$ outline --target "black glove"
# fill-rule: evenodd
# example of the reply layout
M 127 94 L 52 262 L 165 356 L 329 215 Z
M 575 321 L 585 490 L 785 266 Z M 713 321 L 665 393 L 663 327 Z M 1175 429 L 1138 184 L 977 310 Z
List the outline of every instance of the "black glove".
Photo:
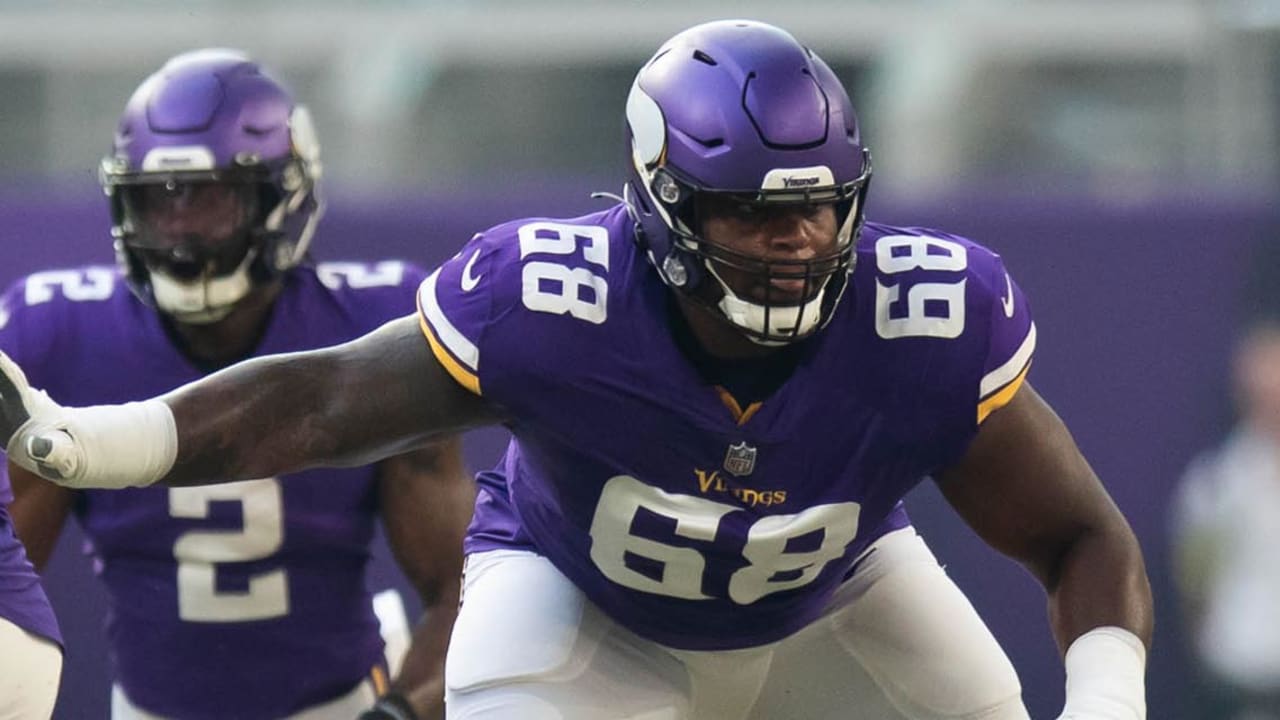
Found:
M 363 712 L 356 720 L 419 720 L 411 705 L 402 695 L 392 692 L 381 697 L 370 709 Z
M 0 353 L 0 449 L 5 449 L 13 435 L 30 417 L 30 413 L 25 396 L 29 391 L 26 379 L 20 368 L 6 356 Z
M 34 436 L 16 437 L 34 416 L 49 419 L 63 410 L 43 392 L 30 387 L 22 370 L 6 353 L 0 352 L 0 449 L 8 452 L 11 461 L 48 479 L 59 480 L 65 477 L 59 468 L 65 467 L 73 448 L 74 442 L 56 446 L 48 436 L 38 433 Z M 62 436 L 71 441 L 69 432 Z M 52 456 L 56 456 L 54 460 L 46 463 Z

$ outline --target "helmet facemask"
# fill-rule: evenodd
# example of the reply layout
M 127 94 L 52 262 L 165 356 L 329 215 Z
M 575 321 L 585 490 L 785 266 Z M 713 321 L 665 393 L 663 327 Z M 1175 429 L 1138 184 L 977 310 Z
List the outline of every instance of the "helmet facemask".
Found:
M 837 186 L 745 192 L 704 190 L 667 167 L 648 172 L 647 203 L 663 220 L 672 239 L 670 252 L 660 262 L 660 273 L 668 284 L 754 342 L 770 346 L 783 345 L 809 337 L 826 325 L 841 297 L 853 268 L 855 245 L 863 217 L 862 206 L 871 171 L 868 157 L 864 162 L 865 171 L 857 180 Z M 739 251 L 704 237 L 702 215 L 712 206 L 738 205 L 749 213 L 810 212 L 814 207 L 831 206 L 835 215 L 835 239 L 829 250 L 804 260 L 768 259 Z M 778 289 L 781 285 L 793 288 L 789 292 Z
M 199 324 L 221 321 L 256 288 L 276 282 L 281 274 L 303 262 L 323 207 L 318 186 L 321 168 L 315 131 L 307 107 L 295 103 L 289 92 L 241 52 L 208 48 L 178 55 L 140 85 L 126 106 L 115 135 L 112 151 L 100 164 L 100 181 L 109 202 L 117 259 L 135 296 L 181 322 Z
M 249 173 L 224 179 L 225 173 L 200 175 L 137 178 L 117 184 L 120 218 L 115 238 L 117 250 L 131 271 L 145 272 L 157 309 L 187 324 L 205 324 L 220 321 L 255 288 L 255 264 L 271 241 L 263 226 L 263 200 L 269 188 Z
M 851 273 L 871 168 L 848 95 L 828 66 L 786 32 L 759 22 L 734 20 L 697 25 L 667 41 L 637 74 L 625 106 L 630 172 L 623 195 L 636 226 L 636 239 L 664 282 L 681 295 L 706 307 L 752 341 L 770 346 L 790 343 L 815 334 L 831 320 Z M 835 209 L 835 242 L 815 249 L 823 255 L 801 260 L 775 260 L 743 253 L 707 239 L 697 216 L 701 206 L 718 198 L 770 213 L 827 205 Z M 755 252 L 777 255 L 759 247 Z

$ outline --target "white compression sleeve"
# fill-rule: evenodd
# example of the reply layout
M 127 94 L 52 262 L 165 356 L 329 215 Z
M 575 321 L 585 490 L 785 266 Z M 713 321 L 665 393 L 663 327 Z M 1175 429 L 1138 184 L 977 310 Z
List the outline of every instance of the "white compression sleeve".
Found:
M 1082 635 L 1072 642 L 1065 656 L 1066 676 L 1065 705 L 1059 720 L 1142 720 L 1146 719 L 1145 686 L 1146 649 L 1141 640 L 1131 632 L 1119 627 L 1108 626 L 1096 628 Z
M 51 403 L 40 408 L 11 438 L 8 448 L 9 457 L 23 467 L 64 486 L 76 488 L 116 488 L 151 485 L 169 472 L 176 458 L 178 443 L 176 424 L 169 406 L 158 399 L 139 402 L 80 408 L 61 408 Z

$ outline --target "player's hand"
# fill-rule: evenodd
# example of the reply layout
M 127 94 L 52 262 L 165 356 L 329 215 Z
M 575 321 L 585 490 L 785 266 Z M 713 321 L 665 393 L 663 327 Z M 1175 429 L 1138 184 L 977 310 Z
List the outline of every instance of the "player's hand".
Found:
M 376 702 L 374 706 L 360 715 L 356 720 L 418 720 L 418 716 L 405 698 L 397 693 L 392 692 L 385 695 Z
M 0 351 L 0 440 L 12 460 L 27 469 L 37 473 L 46 478 L 57 480 L 69 474 L 78 463 L 73 439 L 65 432 L 54 428 L 47 423 L 62 411 L 45 393 L 31 388 L 21 368 L 4 353 Z

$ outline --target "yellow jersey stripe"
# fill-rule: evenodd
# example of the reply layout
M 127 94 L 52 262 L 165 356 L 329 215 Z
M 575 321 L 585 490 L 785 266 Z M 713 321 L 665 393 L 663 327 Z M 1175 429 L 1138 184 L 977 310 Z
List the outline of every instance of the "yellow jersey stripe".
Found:
M 479 351 L 475 344 L 454 326 L 439 305 L 436 295 L 437 282 L 441 271 L 438 269 L 423 281 L 417 296 L 419 313 L 430 325 L 437 341 L 446 348 L 453 357 L 471 372 L 477 372 L 479 364 Z
M 434 334 L 425 317 L 419 314 L 420 326 L 436 358 L 451 376 L 462 386 L 477 395 L 482 395 L 478 376 L 465 368 L 444 348 Z
M 735 420 L 739 420 L 743 414 L 743 410 L 735 398 L 723 387 L 716 386 L 715 389 L 723 404 L 728 408 Z
M 369 675 L 369 679 L 378 698 L 383 696 L 389 691 L 389 681 L 387 675 L 387 671 L 380 665 L 376 665 L 371 668 Z
M 748 422 L 751 418 L 762 406 L 762 402 L 758 401 L 750 404 L 747 408 L 743 409 L 731 393 L 721 386 L 716 386 L 715 388 L 722 402 L 729 410 L 737 425 L 741 426 Z
M 737 422 L 739 426 L 745 425 L 762 407 L 762 401 L 756 401 L 758 402 L 751 403 L 742 413 Z
M 990 396 L 979 402 L 977 410 L 977 422 L 979 426 L 991 413 L 1007 404 L 1011 401 L 1017 391 L 1023 384 L 1029 370 L 1029 362 L 1009 383 Z

